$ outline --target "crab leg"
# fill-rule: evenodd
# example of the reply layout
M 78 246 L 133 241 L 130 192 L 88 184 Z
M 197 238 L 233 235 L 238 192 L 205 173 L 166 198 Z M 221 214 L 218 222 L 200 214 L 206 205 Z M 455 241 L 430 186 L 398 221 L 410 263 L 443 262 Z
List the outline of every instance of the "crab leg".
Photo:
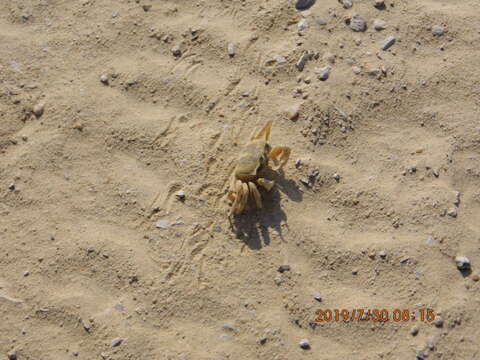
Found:
M 266 124 L 255 137 L 255 135 L 252 136 L 251 140 L 258 139 L 264 139 L 266 142 L 269 139 L 272 126 L 272 122 L 271 120 L 266 123 Z
M 249 188 L 247 184 L 246 183 L 242 183 L 242 191 L 241 189 L 242 194 L 242 198 L 238 208 L 237 213 L 238 214 L 242 213 L 245 208 L 246 205 L 248 200 Z
M 248 185 L 250 192 L 255 200 L 257 207 L 258 208 L 262 208 L 262 204 L 260 192 L 258 190 L 255 184 L 251 182 L 249 182 Z
M 290 156 L 291 150 L 289 147 L 283 146 L 279 146 L 277 147 L 273 147 L 273 148 L 268 156 L 273 162 L 275 166 L 273 169 L 276 170 L 280 169 L 285 165 L 288 160 Z
M 236 180 L 235 185 L 235 191 L 234 189 L 235 194 L 230 194 L 235 197 L 234 201 L 230 210 L 230 215 L 234 213 L 238 214 L 238 210 L 237 210 L 240 206 L 241 202 L 243 201 L 242 196 L 243 198 L 243 192 L 242 183 L 240 180 Z
M 270 191 L 273 187 L 275 183 L 274 181 L 265 179 L 263 178 L 259 178 L 258 180 L 257 178 L 257 183 L 268 191 Z

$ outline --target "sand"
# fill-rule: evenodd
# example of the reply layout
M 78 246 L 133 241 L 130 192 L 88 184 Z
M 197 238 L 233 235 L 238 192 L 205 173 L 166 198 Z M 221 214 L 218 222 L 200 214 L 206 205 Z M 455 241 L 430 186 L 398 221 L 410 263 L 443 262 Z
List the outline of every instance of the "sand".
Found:
M 375 9 L 373 0 L 356 0 L 347 10 L 336 0 L 319 0 L 306 11 L 298 11 L 290 0 L 200 1 L 149 0 L 3 0 L 0 5 L 0 358 L 36 359 L 320 359 L 413 359 L 425 355 L 434 359 L 480 359 L 479 270 L 480 259 L 480 82 L 480 3 L 475 0 L 385 0 L 385 9 Z M 282 173 L 271 174 L 277 185 L 270 193 L 262 192 L 264 208 L 251 210 L 229 222 L 225 196 L 234 162 L 253 129 L 273 119 L 272 144 L 292 147 L 292 157 Z M 417 314 L 416 320 L 379 322 L 371 320 L 314 322 L 316 309 L 360 309 L 406 309 Z M 366 23 L 366 31 L 354 32 L 347 23 L 357 13 Z M 420 309 L 433 309 L 438 323 L 422 322 L 418 316 Z M 467 256 L 471 270 L 459 272 L 454 257 Z M 396 41 L 384 52 L 380 46 L 392 35 Z M 374 30 L 375 18 L 386 22 L 384 31 Z M 301 72 L 295 64 L 304 53 L 306 61 Z M 301 339 L 309 340 L 310 350 L 299 347 Z M 290 271 L 278 272 L 280 265 L 290 265 Z M 184 191 L 184 202 L 175 194 Z

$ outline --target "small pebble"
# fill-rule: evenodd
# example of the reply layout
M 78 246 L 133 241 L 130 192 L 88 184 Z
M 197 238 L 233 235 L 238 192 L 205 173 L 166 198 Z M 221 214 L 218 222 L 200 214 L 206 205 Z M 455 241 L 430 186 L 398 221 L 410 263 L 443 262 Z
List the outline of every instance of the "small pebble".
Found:
M 274 280 L 276 284 L 277 285 L 281 285 L 284 281 L 282 278 L 278 277 L 277 276 Z
M 297 60 L 296 66 L 299 71 L 303 71 L 304 68 L 308 60 L 310 60 L 311 56 L 309 53 L 306 53 L 302 54 L 298 61 Z
M 259 345 L 263 345 L 267 342 L 267 338 L 266 337 L 262 337 L 257 339 L 257 342 Z
M 288 61 L 287 60 L 285 57 L 279 55 L 275 55 L 274 57 L 273 55 L 273 58 L 276 62 L 277 65 L 280 66 L 287 64 Z
M 458 207 L 460 204 L 460 199 L 461 193 L 457 191 L 455 193 L 455 199 L 453 203 L 454 205 Z
M 148 12 L 152 7 L 152 5 L 143 5 L 142 7 L 145 12 Z
M 410 330 L 410 334 L 413 336 L 416 336 L 417 335 L 419 331 L 419 327 L 417 325 L 413 326 Z
M 277 270 L 278 272 L 283 273 L 287 271 L 290 271 L 290 266 L 288 265 L 281 265 Z
M 13 183 L 9 185 L 8 188 L 9 190 L 14 191 L 16 187 L 15 184 L 14 185 Z
M 109 355 L 105 353 L 101 353 L 101 355 L 100 356 L 105 360 L 109 358 Z
M 380 10 L 385 8 L 385 4 L 384 0 L 375 0 L 374 5 L 374 7 Z
M 111 343 L 111 347 L 117 347 L 125 340 L 122 338 L 116 338 L 114 339 L 113 339 Z
M 423 360 L 427 357 L 426 356 L 423 350 L 419 349 L 420 350 L 416 350 L 416 359 L 419 360 Z
M 461 271 L 469 270 L 471 265 L 470 266 L 470 262 L 468 258 L 464 256 L 457 256 L 455 259 L 456 264 L 457 268 Z
M 234 324 L 230 323 L 225 323 L 222 327 L 223 330 L 233 332 L 237 332 L 237 330 Z
M 108 85 L 109 81 L 108 76 L 104 74 L 102 76 L 101 74 L 100 80 L 103 84 Z
M 312 294 L 314 299 L 319 302 L 323 301 L 322 300 L 321 294 L 319 292 L 315 292 Z
M 37 118 L 42 116 L 44 112 L 45 103 L 37 103 L 33 108 L 33 112 L 34 114 Z
M 405 257 L 400 260 L 400 264 L 404 264 L 408 262 L 410 260 L 409 257 Z
M 297 10 L 305 10 L 309 8 L 315 4 L 315 0 L 296 0 L 296 4 L 295 6 Z
M 443 327 L 444 321 L 442 317 L 441 316 L 437 316 L 435 320 L 432 322 L 434 326 L 437 326 L 435 327 L 439 328 Z
M 298 119 L 300 111 L 300 104 L 297 104 L 293 106 L 287 111 L 288 117 L 290 120 L 294 120 Z
M 182 52 L 181 53 L 181 49 L 179 45 L 174 46 L 171 50 L 172 54 L 172 55 L 176 57 L 180 57 Z
M 155 226 L 160 229 L 168 229 L 171 225 L 169 221 L 165 220 L 160 220 L 156 222 Z
M 379 252 L 379 256 L 384 259 L 384 257 L 385 259 L 387 255 L 386 251 L 383 250 Z
M 445 28 L 443 26 L 439 26 L 437 25 L 432 27 L 432 34 L 435 36 L 443 36 L 445 32 Z
M 447 215 L 452 216 L 450 217 L 456 218 L 458 215 L 458 213 L 456 209 L 453 208 L 447 211 Z
M 227 48 L 228 54 L 230 57 L 234 57 L 236 53 L 236 49 L 235 44 L 231 43 L 229 43 Z
M 302 19 L 302 21 L 301 19 L 297 25 L 298 30 L 301 31 L 305 30 L 308 26 L 308 22 L 307 19 Z
M 385 51 L 389 49 L 392 45 L 393 46 L 396 41 L 396 38 L 393 36 L 388 36 L 386 39 L 381 42 L 381 49 Z
M 330 66 L 326 66 L 322 68 L 321 67 L 320 72 L 318 76 L 318 79 L 322 81 L 326 81 L 328 79 L 332 69 Z
M 7 354 L 9 360 L 17 360 L 17 355 L 15 351 L 12 351 Z
M 380 19 L 375 19 L 373 23 L 373 26 L 376 31 L 382 31 L 382 30 L 386 29 L 387 25 L 385 21 Z
M 435 341 L 434 337 L 429 337 L 428 339 L 427 337 L 426 344 L 427 348 L 432 351 L 435 349 Z
M 340 180 L 340 175 L 336 173 L 333 175 L 333 179 L 337 181 L 338 183 Z
M 184 201 L 186 197 L 185 192 L 180 190 L 181 191 L 176 192 L 176 194 L 175 195 L 178 200 L 183 201 Z
M 350 19 L 350 27 L 353 31 L 358 32 L 364 32 L 366 29 L 366 23 L 364 19 L 360 15 L 356 14 Z
M 476 282 L 480 281 L 480 275 L 476 274 L 475 274 L 473 275 L 472 276 L 472 280 Z
M 25 271 L 23 275 L 24 277 L 28 277 L 30 274 L 30 272 L 29 271 Z
M 302 339 L 299 343 L 300 348 L 301 348 L 305 350 L 311 349 L 310 348 L 310 343 L 308 339 Z
M 353 5 L 352 0 L 340 0 L 340 2 L 343 6 L 345 9 L 349 9 L 352 8 Z

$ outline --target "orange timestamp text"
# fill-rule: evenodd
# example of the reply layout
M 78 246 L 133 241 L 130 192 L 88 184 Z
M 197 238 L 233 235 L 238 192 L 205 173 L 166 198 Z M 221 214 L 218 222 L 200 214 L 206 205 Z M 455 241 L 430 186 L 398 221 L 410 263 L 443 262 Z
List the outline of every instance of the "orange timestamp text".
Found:
M 433 322 L 435 319 L 435 315 L 433 310 L 428 308 L 421 308 L 416 310 L 404 309 L 396 309 L 392 310 L 382 309 L 318 309 L 314 312 L 317 316 L 314 321 L 318 323 L 326 322 L 341 321 L 345 322 L 358 321 L 389 322 L 387 321 L 403 322 L 419 320 L 423 322 Z

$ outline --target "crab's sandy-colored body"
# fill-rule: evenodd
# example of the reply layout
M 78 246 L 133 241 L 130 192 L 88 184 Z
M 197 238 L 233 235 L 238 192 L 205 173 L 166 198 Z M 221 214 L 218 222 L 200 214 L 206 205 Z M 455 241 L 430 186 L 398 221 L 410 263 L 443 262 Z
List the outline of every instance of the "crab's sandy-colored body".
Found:
M 262 207 L 261 195 L 257 187 L 257 184 L 270 191 L 274 185 L 274 181 L 268 180 L 261 177 L 261 171 L 268 166 L 270 160 L 274 163 L 273 170 L 277 170 L 283 167 L 288 160 L 290 155 L 291 149 L 287 147 L 270 147 L 269 142 L 270 133 L 273 121 L 269 121 L 259 132 L 255 130 L 239 156 L 230 183 L 230 188 L 228 194 L 228 199 L 233 203 L 229 214 L 239 214 L 243 212 L 248 201 L 249 195 L 252 195 L 258 209 Z

